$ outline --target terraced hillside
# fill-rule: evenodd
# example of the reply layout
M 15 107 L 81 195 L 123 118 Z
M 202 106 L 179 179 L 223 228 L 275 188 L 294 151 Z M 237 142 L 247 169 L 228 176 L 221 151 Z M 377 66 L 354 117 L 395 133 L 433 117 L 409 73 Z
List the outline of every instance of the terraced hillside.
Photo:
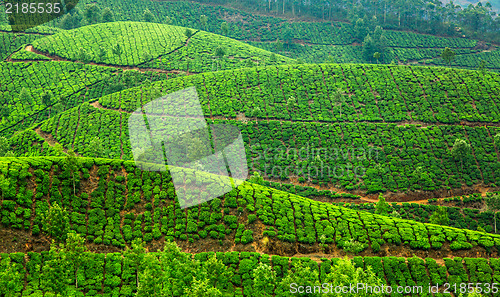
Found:
M 0 86 L 2 108 L 0 127 L 0 134 L 4 136 L 10 136 L 15 132 L 31 126 L 67 109 L 71 108 L 89 100 L 149 81 L 148 82 L 165 79 L 169 76 L 161 73 L 142 73 L 138 71 L 125 71 L 115 68 L 67 62 L 37 61 L 28 62 L 0 62 L 0 78 L 3 82 Z
M 221 6 L 179 1 L 128 1 L 107 0 L 98 2 L 99 9 L 112 8 L 116 21 L 143 21 L 143 14 L 146 9 L 154 12 L 152 21 L 159 23 L 168 24 L 198 29 L 226 36 L 294 59 L 298 59 L 310 63 L 326 62 L 345 63 L 357 63 L 376 62 L 363 57 L 362 41 L 365 36 L 358 37 L 355 28 L 355 24 L 340 22 L 327 22 L 295 21 L 279 17 L 263 16 Z M 479 43 L 475 40 L 464 38 L 448 38 L 410 32 L 386 30 L 385 34 L 388 46 L 381 61 L 385 63 L 397 62 L 402 63 L 417 63 L 423 65 L 440 65 L 444 63 L 440 57 L 444 47 L 451 47 L 456 53 L 458 58 L 451 64 L 457 67 L 477 69 L 481 59 L 487 61 L 485 67 L 496 70 L 500 69 L 500 62 L 497 56 L 497 46 L 491 44 Z M 89 1 L 79 1 L 78 7 L 83 11 L 86 5 L 95 2 Z M 282 49 L 277 45 L 276 40 L 292 42 Z M 227 31 L 222 30 L 220 25 L 225 22 L 229 25 Z M 201 15 L 207 16 L 206 23 L 201 21 Z
M 414 254 L 424 257 L 440 258 L 449 254 L 482 257 L 495 256 L 500 245 L 500 236 L 480 232 L 422 223 L 372 214 L 340 207 L 327 203 L 314 201 L 292 194 L 250 183 L 246 183 L 222 197 L 182 210 L 176 198 L 173 184 L 169 172 L 154 172 L 142 171 L 131 161 L 79 158 L 74 171 L 70 171 L 64 164 L 64 158 L 46 157 L 42 158 L 31 158 L 3 159 L 0 164 L 3 179 L 1 220 L 3 225 L 19 232 L 21 242 L 37 238 L 41 231 L 46 229 L 42 218 L 48 207 L 56 203 L 68 209 L 71 229 L 85 236 L 87 242 L 122 248 L 136 238 L 140 238 L 151 244 L 151 248 L 158 247 L 163 240 L 175 240 L 192 251 L 200 252 L 204 250 L 218 249 L 216 243 L 223 250 L 257 251 L 267 253 L 285 255 L 320 252 L 320 245 L 326 254 L 342 253 L 351 241 L 356 241 L 361 255 L 377 253 L 406 256 Z M 191 169 L 170 168 L 184 174 L 187 183 L 194 178 L 200 181 L 203 174 L 205 182 L 200 182 L 195 189 L 186 189 L 187 196 L 202 197 L 211 190 L 207 187 L 213 177 Z M 6 251 L 14 248 L 5 240 L 2 249 Z
M 138 289 L 138 281 L 144 287 L 159 291 L 163 284 L 168 284 L 167 279 L 176 284 L 170 287 L 174 293 L 179 293 L 182 287 L 190 287 L 194 285 L 187 276 L 198 276 L 204 272 L 211 274 L 210 281 L 221 291 L 231 296 L 254 296 L 263 291 L 271 295 L 274 291 L 275 296 L 287 296 L 287 287 L 294 281 L 305 279 L 312 285 L 319 285 L 327 280 L 331 280 L 336 271 L 341 270 L 340 275 L 349 275 L 346 267 L 347 261 L 336 258 L 328 259 L 324 258 L 316 262 L 307 258 L 273 256 L 249 252 L 229 252 L 186 254 L 174 250 L 162 253 L 150 253 L 147 259 L 151 265 L 135 267 L 136 260 L 131 254 L 112 253 L 104 254 L 86 253 L 82 255 L 82 263 L 77 272 L 74 265 L 61 266 L 68 269 L 67 273 L 70 277 L 66 284 L 68 292 L 87 296 L 102 295 L 116 295 L 133 296 L 133 292 Z M 452 289 L 448 292 L 465 292 L 467 288 L 460 288 L 460 283 L 478 282 L 483 291 L 492 291 L 491 286 L 483 285 L 499 281 L 499 259 L 467 258 L 446 258 L 441 264 L 432 259 L 385 257 L 355 257 L 353 268 L 366 269 L 371 266 L 373 273 L 382 280 L 382 284 L 393 287 L 395 297 L 405 295 L 397 292 L 398 287 L 403 292 L 407 288 L 417 296 L 429 291 L 429 283 L 444 287 L 447 282 Z M 24 297 L 39 293 L 48 286 L 42 275 L 42 268 L 52 265 L 58 254 L 40 254 L 31 252 L 26 255 L 22 253 L 1 255 L 4 263 L 9 260 L 17 276 L 13 281 L 16 286 L 14 292 L 22 293 Z M 252 277 L 262 265 L 269 265 L 276 275 L 273 282 L 264 287 Z M 184 273 L 183 275 L 169 275 L 161 272 L 169 268 L 173 268 Z M 148 268 L 157 272 L 154 278 L 149 278 Z M 28 280 L 23 284 L 23 276 Z M 348 283 L 340 283 L 336 285 L 348 285 Z M 79 279 L 76 285 L 75 275 Z M 438 293 L 434 296 L 446 296 Z
M 305 65 L 258 68 L 203 74 L 167 80 L 105 96 L 94 102 L 81 105 L 42 123 L 37 134 L 29 130 L 13 137 L 14 148 L 22 154 L 27 147 L 41 146 L 45 138 L 54 140 L 66 148 L 74 148 L 80 155 L 91 156 L 88 144 L 95 137 L 100 137 L 105 148 L 102 157 L 133 159 L 126 126 L 130 113 L 153 98 L 154 94 L 169 93 L 191 86 L 197 87 L 201 104 L 209 121 L 232 124 L 240 128 L 244 137 L 249 167 L 267 178 L 303 182 L 308 181 L 321 186 L 332 186 L 364 195 L 379 192 L 428 191 L 430 196 L 421 199 L 462 193 L 463 187 L 483 185 L 495 188 L 500 184 L 498 145 L 493 138 L 499 134 L 497 102 L 497 74 L 490 73 L 483 76 L 480 72 L 439 68 L 361 65 Z M 450 153 L 456 139 L 465 139 L 471 146 L 471 151 L 458 160 Z M 338 88 L 345 101 L 341 104 L 333 97 Z
M 290 63 L 294 60 L 268 52 L 222 36 L 202 31 L 193 30 L 183 27 L 141 22 L 113 22 L 83 27 L 78 29 L 63 32 L 34 41 L 33 46 L 36 51 L 74 61 L 92 62 L 122 66 L 136 66 L 140 68 L 149 68 L 169 70 L 177 70 L 197 73 L 202 72 L 245 67 L 250 66 L 254 63 L 281 64 Z
M 180 296 L 234 297 L 239 296 L 325 296 L 321 293 L 293 294 L 292 285 L 368 283 L 418 291 L 392 292 L 397 296 L 476 296 L 468 288 L 472 286 L 484 296 L 498 296 L 500 237 L 497 233 L 500 205 L 500 74 L 492 70 L 500 69 L 497 45 L 460 36 L 471 33 L 449 24 L 448 37 L 385 30 L 376 26 L 386 22 L 383 11 L 374 14 L 381 18 L 342 16 L 360 22 L 331 21 L 331 9 L 322 11 L 330 20 L 295 18 L 295 10 L 285 15 L 286 3 L 297 9 L 294 1 L 263 2 L 263 11 L 283 5 L 283 18 L 254 14 L 222 6 L 183 1 L 80 0 L 75 9 L 56 20 L 23 33 L 10 33 L 7 16 L 0 19 L 0 296 Z M 231 175 L 231 187 L 218 175 L 204 172 L 207 149 L 193 134 L 175 140 L 174 149 L 159 138 L 173 131 L 165 117 L 174 115 L 177 122 L 194 123 L 202 112 L 207 124 L 223 124 L 241 132 L 247 164 L 248 179 L 234 180 L 233 152 L 220 151 L 219 141 L 232 135 L 209 134 L 210 152 L 222 156 Z M 163 161 L 172 161 L 169 153 L 181 151 L 197 170 L 151 163 L 155 144 L 162 144 Z M 131 135 L 129 121 L 135 111 L 143 112 L 144 132 L 137 137 L 150 142 L 141 148 Z M 164 96 L 187 89 L 198 95 L 158 107 Z M 434 22 L 431 11 L 441 9 L 430 2 L 424 8 L 427 22 Z M 441 54 L 448 47 L 457 55 L 445 62 Z M 402 10 L 399 21 L 404 25 L 413 20 Z M 387 23 L 394 23 L 395 12 L 390 10 Z M 456 13 L 466 19 L 471 8 Z M 430 292 L 429 284 L 439 286 L 439 292 Z

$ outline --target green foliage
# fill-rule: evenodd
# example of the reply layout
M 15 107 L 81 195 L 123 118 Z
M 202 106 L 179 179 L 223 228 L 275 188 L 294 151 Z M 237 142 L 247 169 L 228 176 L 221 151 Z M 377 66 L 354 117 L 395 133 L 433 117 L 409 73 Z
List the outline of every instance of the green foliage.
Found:
M 456 139 L 451 150 L 451 154 L 454 159 L 461 162 L 462 168 L 463 170 L 463 162 L 465 158 L 466 158 L 471 150 L 471 145 L 466 141 L 462 139 Z
M 229 26 L 228 26 L 227 22 L 223 22 L 221 25 L 221 29 L 222 35 L 226 36 L 227 35 L 229 30 Z
M 94 24 L 99 22 L 101 17 L 101 13 L 99 7 L 94 3 L 90 4 L 88 4 L 86 5 L 83 13 L 88 24 Z
M 128 66 L 136 66 L 140 68 L 153 68 L 167 70 L 176 70 L 187 71 L 187 62 L 190 62 L 190 72 L 212 71 L 212 57 L 218 47 L 225 50 L 224 56 L 231 56 L 235 59 L 225 59 L 219 62 L 224 69 L 244 68 L 248 60 L 261 61 L 265 58 L 269 58 L 272 53 L 219 35 L 201 31 L 195 31 L 189 28 L 146 22 L 110 22 L 80 28 L 70 32 L 63 31 L 59 34 L 51 35 L 41 39 L 32 45 L 38 50 L 60 56 L 67 59 L 75 60 L 79 55 L 79 48 L 85 49 L 86 55 L 90 61 L 108 64 Z M 292 63 L 292 59 L 277 55 L 277 64 Z M 105 52 L 106 48 L 110 51 L 109 55 Z M 164 46 L 156 46 L 160 43 Z M 188 37 L 190 41 L 186 44 Z
M 154 18 L 154 16 L 150 10 L 149 9 L 145 9 L 143 13 L 143 20 L 146 22 L 153 22 Z
M 451 63 L 454 59 L 456 54 L 455 53 L 455 52 L 448 47 L 446 47 L 443 51 L 441 55 L 441 56 L 445 62 L 449 65 L 451 65 Z
M 273 296 L 273 292 L 275 288 L 277 280 L 276 279 L 276 272 L 272 268 L 272 267 L 268 265 L 261 262 L 252 272 L 254 296 L 259 297 Z
M 488 210 L 493 212 L 494 214 L 494 228 L 495 233 L 497 233 L 497 229 L 496 222 L 497 213 L 500 209 L 500 194 L 495 194 L 497 195 L 492 195 L 488 197 L 485 198 L 485 202 Z
M 334 288 L 338 286 L 343 287 L 345 286 L 350 287 L 351 284 L 364 284 L 365 288 L 385 285 L 385 280 L 380 279 L 370 266 L 365 269 L 362 267 L 356 267 L 353 262 L 346 255 L 346 257 L 337 261 L 337 263 L 330 268 L 330 273 L 326 274 L 324 281 L 325 283 L 332 284 Z M 339 293 L 333 292 L 333 296 L 385 296 L 385 294 L 381 292 L 377 293 L 369 290 L 360 290 L 355 292 Z
M 249 180 L 249 182 L 261 185 L 264 183 L 264 179 L 262 177 L 259 172 L 254 172 L 248 180 Z
M 296 262 L 293 270 L 288 271 L 286 275 L 278 284 L 276 288 L 276 294 L 280 296 L 321 296 L 320 292 L 314 292 L 314 286 L 320 286 L 318 275 L 320 275 L 316 269 L 313 269 L 308 265 L 302 262 Z M 302 293 L 298 291 L 297 285 L 299 284 L 305 286 Z
M 73 187 L 73 193 L 76 197 L 76 174 L 78 170 L 79 166 L 78 165 L 78 160 L 74 151 L 72 149 L 70 150 L 69 150 L 66 156 L 63 160 L 63 168 L 68 171 L 69 171 L 72 177 Z
M 42 221 L 43 225 L 42 230 L 48 235 L 54 239 L 60 242 L 66 240 L 67 235 L 70 229 L 68 211 L 64 208 L 60 206 L 57 202 L 54 202 L 42 217 Z
M 19 266 L 11 262 L 11 258 L 7 256 L 8 257 L 3 257 L 0 261 L 0 286 L 2 289 L 2 294 L 6 297 L 12 297 L 17 296 L 17 292 L 21 291 L 23 287 L 23 279 L 24 277 L 22 272 L 19 268 Z
M 380 193 L 379 196 L 378 201 L 375 208 L 376 209 L 375 213 L 377 214 L 384 215 L 388 215 L 389 213 L 390 206 L 389 205 L 385 200 L 384 196 Z
M 8 139 L 2 136 L 0 136 L 0 157 L 6 156 L 5 155 L 9 150 L 10 152 L 11 147 Z
M 351 240 L 343 242 L 343 247 L 342 247 L 345 252 L 353 254 L 357 254 L 364 250 L 365 248 L 365 246 L 361 243 L 351 238 Z
M 107 7 L 103 9 L 102 14 L 102 22 L 106 23 L 107 22 L 114 22 L 115 19 L 113 11 L 108 7 Z
M 100 157 L 102 156 L 104 151 L 101 139 L 100 138 L 96 136 L 90 141 L 89 146 L 90 156 L 95 157 Z
M 438 207 L 438 208 L 431 216 L 429 220 L 430 223 L 435 224 L 441 225 L 448 226 L 449 222 L 449 219 L 448 214 L 445 208 L 443 207 Z

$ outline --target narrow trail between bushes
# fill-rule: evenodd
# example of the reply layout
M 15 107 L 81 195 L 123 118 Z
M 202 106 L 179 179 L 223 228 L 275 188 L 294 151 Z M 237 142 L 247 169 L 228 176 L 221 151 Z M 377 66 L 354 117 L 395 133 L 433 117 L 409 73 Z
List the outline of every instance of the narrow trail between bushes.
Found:
M 51 147 L 55 147 L 58 143 L 59 144 L 61 143 L 57 142 L 51 134 L 41 131 L 40 127 L 38 127 L 33 130 L 36 133 L 48 143 Z M 62 148 L 65 153 L 68 153 L 68 149 L 64 148 L 65 147 L 61 145 Z M 81 155 L 75 152 L 75 155 L 81 157 L 82 157 Z
M 359 123 L 382 124 L 389 125 L 393 124 L 397 126 L 412 125 L 424 127 L 435 126 L 457 126 L 480 127 L 500 127 L 500 122 L 497 123 L 493 122 L 478 122 L 462 121 L 459 123 L 432 123 L 417 121 L 384 122 L 376 121 L 358 121 L 354 122 L 350 121 L 335 121 L 313 120 L 292 120 L 267 117 L 269 118 L 262 118 L 248 117 L 241 115 L 235 117 L 221 116 L 212 116 L 206 116 L 206 118 L 221 120 L 233 120 L 245 122 L 266 122 L 273 121 L 295 123 L 324 123 L 328 124 L 349 123 Z M 93 107 L 101 109 L 118 111 L 126 113 L 133 113 L 129 111 L 102 106 L 97 100 L 93 102 L 90 102 Z M 172 116 L 165 114 L 149 114 L 152 116 Z M 186 118 L 190 118 L 189 116 L 185 116 Z M 178 115 L 174 116 L 178 118 Z
M 28 45 L 24 50 L 40 55 L 44 56 L 54 61 L 68 62 L 79 63 L 89 65 L 108 67 L 116 68 L 124 70 L 135 70 L 143 73 L 146 72 L 153 72 L 169 74 L 177 74 L 194 75 L 199 73 L 193 72 L 186 73 L 185 71 L 175 70 L 166 70 L 154 68 L 142 68 L 135 66 L 129 66 L 117 65 L 102 63 L 91 62 L 87 63 L 83 63 L 78 61 L 74 61 L 60 57 L 61 56 L 52 55 L 42 52 L 36 49 L 32 45 Z M 43 62 L 49 60 L 16 60 L 15 62 Z M 14 61 L 8 58 L 7 62 L 14 62 Z

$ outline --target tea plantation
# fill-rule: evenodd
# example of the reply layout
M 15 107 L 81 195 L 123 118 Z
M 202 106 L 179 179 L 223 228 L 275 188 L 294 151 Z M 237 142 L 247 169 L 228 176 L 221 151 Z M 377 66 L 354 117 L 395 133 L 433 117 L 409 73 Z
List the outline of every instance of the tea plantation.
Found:
M 13 17 L 0 5 L 0 33 L 0 296 L 110 296 L 195 296 L 206 297 L 252 296 L 388 296 L 388 292 L 321 293 L 322 283 L 348 287 L 353 283 L 390 287 L 394 296 L 500 296 L 500 74 L 497 21 L 488 3 L 455 8 L 451 3 L 406 1 L 380 2 L 285 1 L 211 0 L 183 1 L 82 0 L 64 2 L 64 15 L 25 32 L 12 32 Z M 204 155 L 191 165 L 193 169 L 153 164 L 150 148 L 137 147 L 129 128 L 133 113 L 141 110 L 154 147 L 159 137 L 173 130 L 161 121 L 168 115 L 193 126 L 196 103 L 182 101 L 156 107 L 151 115 L 144 110 L 167 95 L 190 88 L 196 92 L 207 125 L 227 125 L 239 130 L 249 177 L 238 181 L 228 151 L 221 152 L 216 144 L 230 135 L 210 134 L 210 152 L 223 156 L 232 183 L 222 195 L 212 197 L 225 183 L 225 179 L 203 167 Z M 181 160 L 205 151 L 191 134 L 174 142 L 182 149 Z M 161 141 L 164 160 L 173 149 Z M 183 146 L 185 141 L 195 143 L 194 147 Z

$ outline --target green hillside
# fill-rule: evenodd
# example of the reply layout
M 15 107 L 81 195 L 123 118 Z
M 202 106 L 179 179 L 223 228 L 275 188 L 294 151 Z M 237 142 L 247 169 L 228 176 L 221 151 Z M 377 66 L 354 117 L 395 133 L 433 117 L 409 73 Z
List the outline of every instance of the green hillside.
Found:
M 176 250 L 169 250 L 164 252 L 150 253 L 142 260 L 149 265 L 136 266 L 137 260 L 133 254 L 112 253 L 106 254 L 84 253 L 81 266 L 77 272 L 73 264 L 57 261 L 65 252 L 48 254 L 30 253 L 2 254 L 2 262 L 11 264 L 16 277 L 12 281 L 15 286 L 14 292 L 21 293 L 25 296 L 35 296 L 48 286 L 42 271 L 43 267 L 50 267 L 57 263 L 66 269 L 66 273 L 70 278 L 65 282 L 67 294 L 82 294 L 86 296 L 105 295 L 133 296 L 138 288 L 137 283 L 143 284 L 141 292 L 153 291 L 170 288 L 175 296 L 190 296 L 184 289 L 193 286 L 192 279 L 207 274 L 211 285 L 230 296 L 254 296 L 263 290 L 269 294 L 274 293 L 278 296 L 287 296 L 287 286 L 291 282 L 303 279 L 309 281 L 308 285 L 319 285 L 325 280 L 334 278 L 332 274 L 348 275 L 355 272 L 347 269 L 345 260 L 336 258 L 328 259 L 324 258 L 318 263 L 308 258 L 272 256 L 264 254 L 248 252 L 225 252 L 192 254 L 182 253 Z M 446 258 L 441 264 L 432 259 L 385 257 L 355 257 L 353 261 L 353 270 L 357 268 L 365 271 L 369 266 L 384 285 L 392 287 L 394 296 L 406 296 L 397 292 L 398 286 L 402 292 L 408 287 L 413 296 L 422 296 L 421 292 L 429 292 L 429 284 L 445 287 L 445 283 L 457 287 L 456 293 L 460 293 L 460 283 L 478 282 L 483 290 L 491 292 L 491 286 L 486 285 L 500 280 L 499 270 L 500 264 L 498 259 L 470 258 Z M 275 274 L 274 281 L 264 286 L 252 277 L 262 264 L 271 267 Z M 168 268 L 183 272 L 181 274 L 168 274 Z M 346 281 L 334 285 L 349 285 Z M 28 281 L 23 285 L 22 281 L 25 276 Z M 434 296 L 447 296 L 443 292 Z
M 477 250 L 477 256 L 485 256 L 500 247 L 500 236 L 496 235 L 387 217 L 340 207 L 327 203 L 315 201 L 288 193 L 254 184 L 246 183 L 220 198 L 216 198 L 185 210 L 180 209 L 169 173 L 141 171 L 130 161 L 82 158 L 77 161 L 75 177 L 64 165 L 64 158 L 48 157 L 44 158 L 29 158 L 5 159 L 0 162 L 0 170 L 7 181 L 2 190 L 3 197 L 1 215 L 2 224 L 16 230 L 25 230 L 36 236 L 45 228 L 41 215 L 55 202 L 68 209 L 72 229 L 85 236 L 87 242 L 123 247 L 137 237 L 149 242 L 166 239 L 184 242 L 198 242 L 198 251 L 219 239 L 222 246 L 255 249 L 247 244 L 254 242 L 268 253 L 282 249 L 288 254 L 319 251 L 319 243 L 326 244 L 326 251 L 347 249 L 350 241 L 359 242 L 359 251 L 377 253 L 387 247 L 391 250 L 411 251 L 416 254 L 434 251 L 446 252 L 472 249 Z M 205 180 L 186 192 L 194 198 L 204 196 L 210 176 L 205 175 Z M 185 175 L 187 182 L 201 173 L 188 169 L 170 168 Z M 268 245 L 259 242 L 266 237 L 274 244 Z
M 34 41 L 33 45 L 35 49 L 47 54 L 61 57 L 69 60 L 126 66 L 137 66 L 143 68 L 151 68 L 197 72 L 216 70 L 216 64 L 221 59 L 219 68 L 226 69 L 244 67 L 256 63 L 279 64 L 290 63 L 294 60 L 276 54 L 271 59 L 271 53 L 225 37 L 202 31 L 191 30 L 192 37 L 187 38 L 186 33 L 187 28 L 160 24 L 139 22 L 113 22 L 83 27 L 78 29 L 63 32 Z M 221 48 L 224 52 L 221 56 L 217 56 L 217 48 Z
M 500 184 L 498 147 L 493 138 L 500 133 L 496 105 L 497 74 L 439 68 L 358 65 L 306 65 L 258 68 L 203 74 L 158 82 L 105 96 L 90 104 L 84 104 L 43 122 L 39 128 L 44 135 L 84 156 L 92 156 L 88 143 L 94 138 L 99 136 L 105 149 L 102 153 L 102 157 L 133 159 L 126 127 L 130 113 L 149 101 L 158 92 L 169 93 L 194 85 L 199 92 L 200 103 L 209 121 L 230 123 L 239 127 L 244 136 L 249 167 L 271 178 L 286 180 L 297 178 L 301 182 L 308 180 L 320 185 L 333 185 L 348 190 L 359 190 L 361 194 L 390 191 L 401 192 L 418 190 L 433 191 L 482 184 L 494 187 Z M 28 131 L 14 137 L 12 143 L 18 153 L 26 153 L 26 148 L 41 148 L 43 138 Z M 471 151 L 458 160 L 450 154 L 456 139 L 464 139 L 471 144 Z M 334 101 L 332 94 L 338 88 L 348 94 L 342 106 Z M 300 157 L 292 152 L 308 149 L 308 154 Z M 294 151 L 284 155 L 279 151 L 287 148 Z M 411 97 L 416 93 L 422 94 L 420 98 Z M 316 171 L 326 167 L 322 174 Z M 449 103 L 442 104 L 445 97 Z
M 295 59 L 300 59 L 309 63 L 323 63 L 332 61 L 336 63 L 357 63 L 376 62 L 372 57 L 363 57 L 361 45 L 366 34 L 358 35 L 354 24 L 342 22 L 320 22 L 302 21 L 298 22 L 277 16 L 264 16 L 226 7 L 179 1 L 127 1 L 103 0 L 98 3 L 98 7 L 102 10 L 106 8 L 112 9 L 115 21 L 143 21 L 145 9 L 152 10 L 154 22 L 198 29 L 222 35 Z M 461 37 L 442 37 L 403 31 L 385 30 L 384 34 L 387 39 L 387 47 L 382 60 L 383 63 L 399 62 L 404 63 L 408 62 L 422 64 L 441 64 L 440 54 L 445 47 L 451 47 L 457 54 L 457 60 L 468 59 L 468 63 L 461 62 L 453 63 L 454 66 L 477 69 L 482 58 L 487 61 L 486 68 L 500 70 L 500 63 L 494 54 L 488 51 L 497 48 L 489 44 L 480 44 L 475 40 Z M 276 40 L 291 42 L 282 50 L 276 49 Z M 80 1 L 78 7 L 83 11 L 86 5 L 94 1 Z M 373 31 L 376 25 L 370 23 L 364 25 L 366 30 Z M 228 29 L 225 33 L 220 27 L 225 21 L 228 25 Z M 74 16 L 71 21 L 80 25 L 84 25 Z M 206 24 L 201 22 L 201 15 L 207 16 Z M 379 21 L 378 24 L 385 28 L 385 24 Z
M 200 0 L 188 1 L 82 0 L 60 2 L 62 16 L 24 32 L 12 32 L 10 26 L 18 17 L 9 13 L 35 14 L 56 4 L 39 3 L 37 7 L 7 3 L 0 5 L 0 297 L 64 297 L 69 296 L 142 297 L 151 296 L 200 297 L 385 296 L 389 294 L 293 292 L 293 286 L 362 284 L 391 286 L 393 296 L 477 297 L 500 296 L 500 73 L 499 16 L 493 14 L 489 4 L 463 7 L 432 1 L 304 1 Z M 198 126 L 201 113 L 211 133 Z M 218 176 L 226 169 L 232 179 Z M 216 127 L 232 128 L 221 133 Z M 429 286 L 440 286 L 437 293 Z
M 56 114 L 89 100 L 149 81 L 166 79 L 168 75 L 160 73 L 143 73 L 136 71 L 125 71 L 121 69 L 67 62 L 36 61 L 31 62 L 0 62 L 0 87 L 1 97 L 0 132 L 2 136 L 10 137 L 14 132 L 22 130 L 52 117 Z M 32 59 L 33 55 L 23 56 Z M 14 53 L 14 58 L 21 54 Z

